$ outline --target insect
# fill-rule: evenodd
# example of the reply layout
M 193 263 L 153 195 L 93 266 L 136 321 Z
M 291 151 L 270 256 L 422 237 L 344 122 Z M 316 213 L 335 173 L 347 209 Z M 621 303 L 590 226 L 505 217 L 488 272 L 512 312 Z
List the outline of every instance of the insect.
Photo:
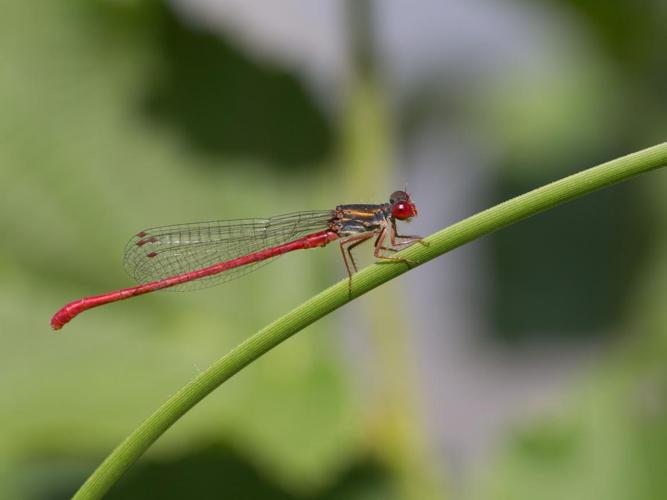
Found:
M 408 263 L 410 261 L 388 255 L 415 242 L 422 242 L 419 236 L 397 234 L 396 221 L 408 221 L 417 215 L 417 208 L 406 191 L 396 191 L 391 195 L 388 203 L 376 204 L 342 204 L 331 210 L 298 212 L 265 219 L 244 219 L 173 225 L 144 230 L 132 237 L 125 247 L 124 264 L 127 272 L 138 281 L 139 285 L 81 299 L 69 303 L 60 309 L 51 320 L 52 329 L 58 330 L 80 313 L 91 308 L 167 288 L 183 290 L 202 288 L 229 281 L 249 273 L 283 254 L 297 250 L 322 247 L 337 239 L 350 281 L 350 296 L 352 274 L 358 270 L 351 250 L 362 243 L 374 238 L 374 257 Z

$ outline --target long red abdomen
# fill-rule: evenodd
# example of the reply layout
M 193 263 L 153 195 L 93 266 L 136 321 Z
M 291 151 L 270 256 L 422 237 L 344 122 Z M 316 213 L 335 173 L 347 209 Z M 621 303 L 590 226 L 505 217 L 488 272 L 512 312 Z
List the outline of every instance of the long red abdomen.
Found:
M 61 328 L 79 314 L 89 309 L 102 305 L 126 299 L 158 290 L 171 287 L 187 282 L 215 275 L 231 269 L 263 260 L 296 250 L 324 246 L 340 236 L 335 232 L 330 230 L 324 230 L 303 237 L 288 243 L 265 249 L 243 256 L 196 270 L 180 274 L 159 280 L 99 295 L 87 297 L 69 303 L 60 309 L 51 319 L 51 326 L 55 331 Z

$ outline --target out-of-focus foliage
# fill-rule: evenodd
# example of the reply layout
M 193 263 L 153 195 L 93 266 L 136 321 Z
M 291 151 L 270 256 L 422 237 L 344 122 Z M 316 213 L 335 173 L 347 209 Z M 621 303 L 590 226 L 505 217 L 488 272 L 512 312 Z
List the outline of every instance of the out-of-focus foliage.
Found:
M 667 482 L 664 472 L 667 444 L 667 371 L 664 360 L 667 356 L 667 337 L 664 326 L 664 311 L 659 319 L 651 310 L 656 306 L 654 298 L 638 308 L 645 317 L 631 321 L 626 333 L 643 334 L 641 338 L 631 339 L 618 346 L 606 364 L 586 386 L 580 389 L 565 408 L 558 409 L 552 417 L 537 420 L 534 424 L 518 430 L 508 437 L 507 452 L 492 473 L 492 478 L 477 498 L 484 499 L 564 499 L 606 498 L 611 500 L 656 499 L 664 498 Z M 653 291 L 664 297 L 667 291 L 664 269 L 661 274 L 662 286 Z
M 0 445 L 0 498 L 67 498 L 113 446 L 178 387 L 249 334 L 342 274 L 335 249 L 291 257 L 225 287 L 188 294 L 158 294 L 87 312 L 56 336 L 49 333 L 48 318 L 65 301 L 129 284 L 119 258 L 126 238 L 143 227 L 205 219 L 262 216 L 308 208 L 326 208 L 341 202 L 342 167 L 333 168 L 337 129 L 297 76 L 273 62 L 243 51 L 230 39 L 194 28 L 156 1 L 136 2 L 61 0 L 34 3 L 0 0 Z M 667 295 L 667 176 L 656 176 L 590 197 L 490 238 L 488 270 L 494 279 L 488 309 L 479 308 L 499 342 L 565 337 L 570 341 L 624 335 L 554 413 L 510 431 L 486 470 L 458 489 L 483 499 L 664 498 L 667 487 L 661 465 L 667 462 L 667 310 L 664 306 Z M 345 375 L 339 341 L 328 333 L 328 319 L 258 361 L 180 421 L 111 493 L 110 498 L 177 498 L 376 499 L 398 498 L 397 478 L 425 465 L 401 454 L 425 437 L 399 407 L 390 416 L 376 411 L 383 403 L 362 401 L 364 384 Z M 663 140 L 666 127 L 665 2 L 584 3 L 573 1 L 544 3 L 568 14 L 580 37 L 544 68 L 531 74 L 507 74 L 481 82 L 463 70 L 450 78 L 451 87 L 410 102 L 397 124 L 379 123 L 376 130 L 347 129 L 362 152 L 372 150 L 390 128 L 419 133 L 421 121 L 433 114 L 482 138 L 496 156 L 490 195 L 479 206 L 496 202 L 579 168 Z M 390 120 L 371 99 L 354 103 L 358 115 L 377 114 L 355 124 Z M 419 390 L 401 378 L 390 389 L 411 396 Z M 378 176 L 371 168 L 359 174 L 363 190 Z M 369 314 L 386 315 L 406 331 L 409 324 L 379 308 Z M 416 443 L 400 443 L 391 430 L 404 426 L 402 437 Z
M 582 498 L 601 497 L 615 499 L 662 499 L 667 491 L 667 482 L 662 465 L 667 461 L 667 320 L 664 299 L 667 295 L 667 262 L 664 258 L 667 247 L 667 239 L 663 233 L 652 239 L 653 252 L 643 260 L 644 265 L 635 295 L 625 302 L 625 320 L 618 325 L 628 340 L 618 344 L 594 378 L 575 395 L 569 409 L 563 409 L 560 416 L 534 429 L 521 430 L 495 474 L 494 487 L 481 498 L 533 498 L 538 494 L 543 498 Z M 655 227 L 663 227 L 667 219 L 667 207 L 664 203 L 667 181 L 663 175 L 656 178 L 654 194 L 659 198 L 654 199 Z
M 508 433 L 497 462 L 487 471 L 489 480 L 478 483 L 476 499 L 660 499 L 667 495 L 667 484 L 662 466 L 667 460 L 667 320 L 664 303 L 667 292 L 667 235 L 664 229 L 667 218 L 667 179 L 663 172 L 611 191 L 601 192 L 494 236 L 492 244 L 498 287 L 493 296 L 499 336 L 519 341 L 536 337 L 570 336 L 578 342 L 588 335 L 610 335 L 617 340 L 583 387 L 575 388 L 565 404 L 550 414 Z M 665 139 L 667 127 L 667 70 L 662 49 L 667 43 L 667 13 L 664 2 L 645 2 L 639 10 L 634 2 L 600 4 L 573 1 L 554 4 L 569 4 L 584 26 L 595 53 L 573 56 L 577 73 L 571 95 L 530 106 L 532 92 L 508 92 L 521 102 L 520 109 L 539 114 L 521 123 L 535 124 L 518 134 L 511 119 L 501 133 L 513 138 L 499 186 L 500 200 L 568 172 L 556 170 L 571 163 L 570 158 L 590 158 L 590 164 L 621 149 L 628 150 Z M 543 107 L 553 107 L 561 125 L 540 129 L 550 122 L 538 113 Z M 512 100 L 504 109 L 516 109 Z
M 168 11 L 158 11 L 155 17 L 157 63 L 147 82 L 145 104 L 147 115 L 153 118 L 158 126 L 168 124 L 185 137 L 194 149 L 200 153 L 217 154 L 220 158 L 240 157 L 261 158 L 284 170 L 315 165 L 331 153 L 331 128 L 320 110 L 315 107 L 304 87 L 290 73 L 265 61 L 256 62 L 251 60 L 218 34 L 194 31 Z
M 319 195 L 298 173 L 276 168 L 272 162 L 309 162 L 310 182 L 321 175 L 329 130 L 320 110 L 294 77 L 259 66 L 227 44 L 212 43 L 211 65 L 231 59 L 235 80 L 199 78 L 194 88 L 164 73 L 165 59 L 177 58 L 205 35 L 186 35 L 160 4 L 48 2 L 35 5 L 3 0 L 0 19 L 0 211 L 0 314 L 1 320 L 0 381 L 3 403 L 0 407 L 0 497 L 9 498 L 67 497 L 93 467 L 122 437 L 178 387 L 251 332 L 340 275 L 322 263 L 331 256 L 314 253 L 305 259 L 284 258 L 282 263 L 234 284 L 233 289 L 150 297 L 82 317 L 57 336 L 49 332 L 48 318 L 64 301 L 131 283 L 122 271 L 120 257 L 125 239 L 142 227 L 184 221 L 266 215 L 310 207 L 326 207 L 337 201 Z M 308 489 L 333 483 L 338 474 L 363 460 L 362 439 L 347 379 L 342 376 L 335 345 L 321 327 L 287 345 L 226 386 L 224 397 L 214 396 L 169 433 L 168 438 L 157 445 L 149 461 L 176 461 L 191 452 L 236 461 L 238 467 L 256 471 L 275 491 Z M 202 98 L 214 100 L 208 116 L 179 120 L 187 130 L 155 125 L 155 109 L 177 113 L 189 102 L 199 111 Z M 232 137 L 225 130 L 236 127 L 238 137 L 256 137 L 258 142 L 229 144 L 229 154 L 212 154 L 199 134 L 202 126 L 212 131 L 219 120 L 221 137 Z M 266 108 L 267 117 L 244 115 L 245 103 L 259 105 L 267 98 L 286 113 L 285 122 Z M 229 103 L 216 107 L 214 93 L 235 101 L 237 112 L 228 113 Z M 217 453 L 210 442 L 236 446 L 238 454 Z M 364 484 L 370 465 L 350 479 Z M 304 133 L 310 140 L 303 149 L 298 141 Z

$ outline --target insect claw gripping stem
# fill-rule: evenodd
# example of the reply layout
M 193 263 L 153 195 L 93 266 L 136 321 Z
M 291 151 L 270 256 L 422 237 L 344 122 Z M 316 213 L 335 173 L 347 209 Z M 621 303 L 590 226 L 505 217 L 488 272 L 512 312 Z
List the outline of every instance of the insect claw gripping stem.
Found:
M 388 264 L 392 262 L 405 264 L 409 269 L 411 269 L 419 264 L 418 262 L 405 258 L 392 257 L 384 256 L 378 256 L 380 260 L 376 263 L 383 264 Z

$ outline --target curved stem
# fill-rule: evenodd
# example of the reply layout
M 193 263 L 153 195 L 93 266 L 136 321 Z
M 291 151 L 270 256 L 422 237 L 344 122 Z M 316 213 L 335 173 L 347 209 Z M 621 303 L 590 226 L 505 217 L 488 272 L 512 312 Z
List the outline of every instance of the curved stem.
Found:
M 349 301 L 347 280 L 343 280 L 312 298 L 264 328 L 222 357 L 171 397 L 136 429 L 110 454 L 81 487 L 73 498 L 77 499 L 94 499 L 102 497 L 130 466 L 176 421 L 213 390 L 253 361 L 296 333 Z M 547 209 L 598 189 L 663 166 L 667 165 L 667 142 L 665 142 L 564 178 L 492 207 L 444 229 L 424 239 L 429 245 L 414 245 L 396 255 L 419 265 L 473 240 Z M 364 269 L 354 276 L 352 297 L 357 297 L 406 272 L 408 268 L 402 263 L 377 263 Z

